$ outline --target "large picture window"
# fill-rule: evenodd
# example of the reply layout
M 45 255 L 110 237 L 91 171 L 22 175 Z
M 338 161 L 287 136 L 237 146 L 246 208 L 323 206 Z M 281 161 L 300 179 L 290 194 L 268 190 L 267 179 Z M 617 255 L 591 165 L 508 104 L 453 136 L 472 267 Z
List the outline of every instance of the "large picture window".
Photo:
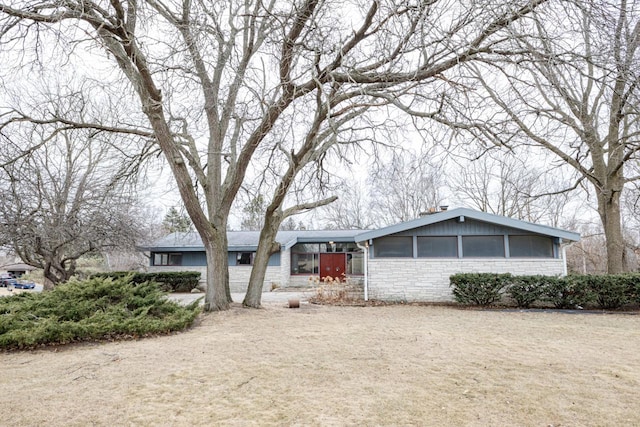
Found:
M 500 235 L 496 235 L 494 236 L 463 236 L 462 239 L 463 257 L 505 257 L 504 236 Z
M 510 257 L 522 257 L 545 258 L 553 258 L 553 243 L 552 239 L 546 236 L 530 235 L 509 235 L 509 241 Z
M 178 266 L 182 265 L 182 253 L 154 253 L 154 266 Z
M 374 257 L 413 257 L 413 238 L 409 236 L 389 236 L 387 237 L 383 237 L 375 240 L 374 245 Z
M 457 236 L 419 236 L 417 239 L 417 257 L 458 257 Z
M 312 253 L 292 253 L 291 258 L 291 272 L 294 274 L 318 274 L 319 269 L 318 258 L 318 254 Z

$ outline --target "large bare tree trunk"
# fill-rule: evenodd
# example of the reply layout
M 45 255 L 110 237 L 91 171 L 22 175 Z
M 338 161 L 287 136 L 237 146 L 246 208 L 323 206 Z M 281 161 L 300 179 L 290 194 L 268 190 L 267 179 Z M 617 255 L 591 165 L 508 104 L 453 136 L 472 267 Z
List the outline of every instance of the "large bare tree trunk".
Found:
M 259 308 L 261 304 L 261 297 L 269 259 L 272 254 L 280 250 L 280 246 L 275 241 L 278 229 L 281 222 L 280 218 L 275 219 L 271 216 L 265 219 L 265 224 L 261 231 L 259 243 L 254 260 L 247 291 L 243 303 L 244 307 Z
M 227 310 L 231 301 L 229 289 L 227 242 L 226 231 L 216 232 L 210 237 L 203 237 L 203 242 L 205 247 L 207 263 L 207 284 L 205 300 L 205 310 L 210 311 Z
M 620 205 L 620 191 L 597 192 L 598 198 L 598 210 L 603 226 L 606 239 L 607 259 L 607 272 L 610 274 L 617 274 L 625 272 L 625 248 L 621 222 Z

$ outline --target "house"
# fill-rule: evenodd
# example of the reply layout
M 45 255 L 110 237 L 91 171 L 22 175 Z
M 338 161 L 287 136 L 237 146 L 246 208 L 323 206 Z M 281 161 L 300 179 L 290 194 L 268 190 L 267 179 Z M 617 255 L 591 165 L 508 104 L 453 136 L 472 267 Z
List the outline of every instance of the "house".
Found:
M 274 287 L 303 287 L 311 285 L 309 279 L 314 276 L 351 277 L 362 281 L 364 256 L 363 250 L 356 245 L 355 236 L 364 230 L 323 230 L 319 231 L 300 230 L 296 231 L 278 231 L 276 238 L 282 249 L 270 257 L 265 277 L 264 291 L 269 291 Z M 150 252 L 150 262 L 149 271 L 200 271 L 203 279 L 206 273 L 206 258 L 204 247 L 198 234 L 194 232 L 188 233 L 173 233 L 154 243 L 141 249 Z M 230 287 L 232 292 L 242 292 L 246 291 L 260 235 L 260 231 L 229 231 L 228 235 L 228 258 Z
M 496 273 L 511 273 L 515 275 L 566 275 L 565 245 L 580 240 L 579 234 L 563 230 L 464 208 L 459 208 L 431 214 L 414 220 L 375 230 L 367 231 L 356 236 L 356 240 L 369 247 L 365 288 L 367 298 L 395 301 L 449 301 L 453 300 L 448 277 L 457 273 L 487 272 Z
M 5 271 L 10 274 L 19 279 L 21 276 L 34 270 L 36 270 L 36 268 L 24 263 L 10 263 L 12 264 L 7 264 L 0 266 L 0 271 Z
M 271 256 L 265 279 L 264 292 L 275 287 L 302 287 L 310 285 L 310 278 L 343 277 L 362 284 L 365 298 L 395 301 L 450 301 L 452 297 L 449 281 L 449 275 L 466 272 L 482 272 L 559 275 L 566 274 L 566 262 L 564 252 L 566 245 L 579 240 L 580 234 L 465 208 L 459 208 L 426 215 L 414 220 L 375 230 L 361 230 L 279 231 L 276 238 L 282 250 Z M 197 233 L 174 233 L 143 249 L 150 252 L 150 271 L 201 270 L 203 278 L 206 267 L 204 248 Z M 232 232 L 228 232 L 228 253 L 231 292 L 242 292 L 246 289 L 260 232 L 243 231 Z

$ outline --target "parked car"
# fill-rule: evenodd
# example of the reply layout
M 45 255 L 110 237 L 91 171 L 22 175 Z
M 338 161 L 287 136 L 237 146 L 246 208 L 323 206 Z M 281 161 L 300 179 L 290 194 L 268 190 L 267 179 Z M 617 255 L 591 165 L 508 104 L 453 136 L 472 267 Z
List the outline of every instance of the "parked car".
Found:
M 8 273 L 0 273 L 0 286 L 3 287 L 14 286 L 18 283 L 14 276 Z
M 35 287 L 35 283 L 31 282 L 16 281 L 16 283 L 12 286 L 17 289 L 34 289 Z

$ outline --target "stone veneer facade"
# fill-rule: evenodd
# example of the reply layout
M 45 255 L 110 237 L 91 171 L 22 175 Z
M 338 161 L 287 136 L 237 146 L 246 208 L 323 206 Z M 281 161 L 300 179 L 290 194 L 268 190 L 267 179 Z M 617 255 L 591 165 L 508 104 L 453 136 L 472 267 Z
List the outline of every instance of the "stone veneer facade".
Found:
M 514 275 L 563 275 L 564 259 L 448 259 L 402 258 L 378 258 L 369 260 L 368 269 L 368 298 L 387 301 L 420 302 L 444 302 L 453 301 L 453 297 L 449 283 L 449 276 L 458 273 L 510 273 Z
M 443 302 L 454 301 L 448 279 L 452 274 L 481 272 L 496 273 L 510 273 L 516 275 L 563 275 L 564 259 L 481 259 L 371 258 L 368 265 L 368 298 L 377 300 L 402 302 Z M 290 251 L 282 251 L 281 266 L 268 266 L 263 288 L 263 292 L 270 292 L 274 286 L 281 287 L 310 287 L 312 284 L 310 280 L 311 275 L 290 275 Z M 231 292 L 238 293 L 246 292 L 251 270 L 251 266 L 229 266 Z M 201 284 L 205 284 L 206 266 L 151 266 L 148 271 L 199 271 L 201 275 Z M 351 278 L 354 283 L 362 283 L 362 277 Z
M 251 266 L 246 266 L 229 266 L 229 277 L 230 291 L 234 293 L 241 293 L 246 292 L 251 272 Z M 200 284 L 206 286 L 206 266 L 149 266 L 148 272 L 168 271 L 197 271 L 201 273 Z M 273 284 L 281 286 L 281 266 L 269 266 L 267 269 L 263 288 L 263 292 L 270 292 Z

